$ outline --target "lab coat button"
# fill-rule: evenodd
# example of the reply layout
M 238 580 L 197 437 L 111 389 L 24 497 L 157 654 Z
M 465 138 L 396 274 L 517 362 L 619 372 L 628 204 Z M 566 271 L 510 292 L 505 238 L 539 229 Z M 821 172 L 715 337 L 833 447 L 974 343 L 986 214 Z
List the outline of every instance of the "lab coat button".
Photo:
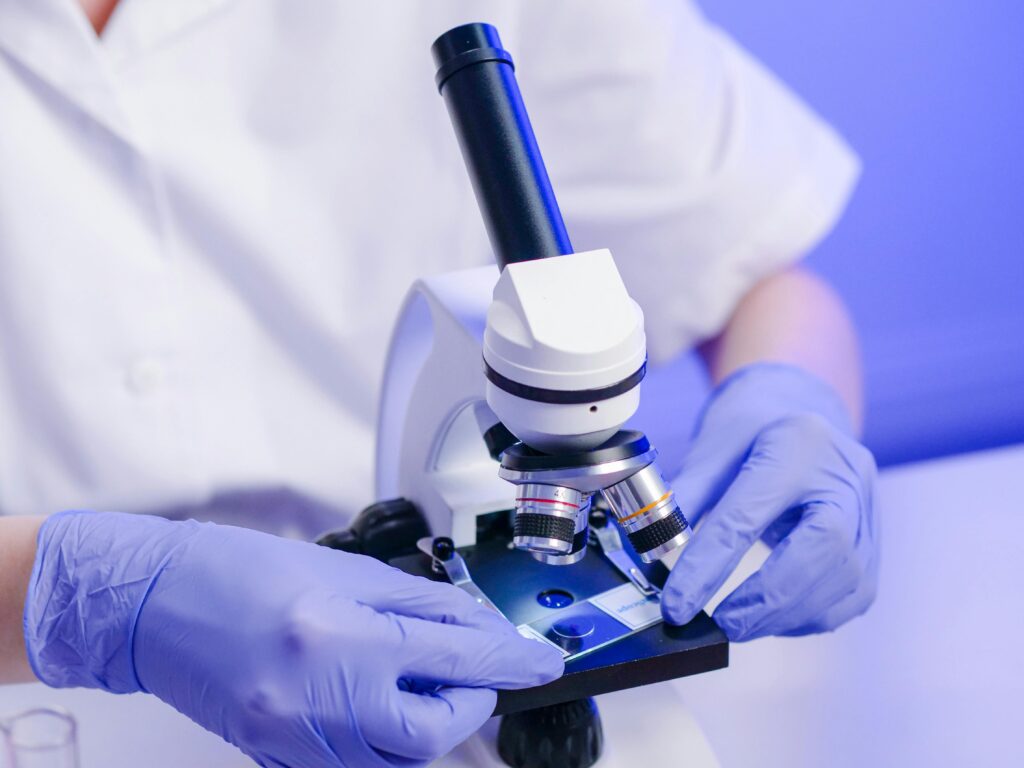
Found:
M 163 382 L 165 377 L 164 367 L 160 361 L 150 357 L 144 357 L 138 359 L 131 364 L 127 372 L 126 381 L 129 390 L 138 395 L 148 395 L 159 389 Z

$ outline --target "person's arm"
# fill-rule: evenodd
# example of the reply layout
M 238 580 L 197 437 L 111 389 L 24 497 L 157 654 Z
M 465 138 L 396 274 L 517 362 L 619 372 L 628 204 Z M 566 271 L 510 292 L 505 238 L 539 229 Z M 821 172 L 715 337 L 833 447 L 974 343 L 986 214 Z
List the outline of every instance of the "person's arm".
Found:
M 859 433 L 863 416 L 862 374 L 856 332 L 841 300 L 828 284 L 805 269 L 797 267 L 763 279 L 744 296 L 721 333 L 698 347 L 714 386 L 718 385 L 734 372 L 750 364 L 767 361 L 791 364 L 812 373 L 834 388 L 846 406 L 855 429 Z
M 28 662 L 25 648 L 23 628 L 23 616 L 26 594 L 36 551 L 36 539 L 43 517 L 12 516 L 0 518 L 0 684 L 31 681 L 35 679 Z

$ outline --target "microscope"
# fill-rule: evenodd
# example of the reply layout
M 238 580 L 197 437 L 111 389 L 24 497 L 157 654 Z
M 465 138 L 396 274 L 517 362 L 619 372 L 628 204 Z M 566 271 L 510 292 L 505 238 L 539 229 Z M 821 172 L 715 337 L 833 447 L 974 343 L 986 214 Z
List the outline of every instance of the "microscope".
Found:
M 642 310 L 630 297 L 608 250 L 574 253 L 516 82 L 513 62 L 492 25 L 468 24 L 448 31 L 432 45 L 437 87 L 449 112 L 496 258 L 496 265 L 418 280 L 407 296 L 390 344 L 379 415 L 375 477 L 378 502 L 364 510 L 348 529 L 324 535 L 320 544 L 376 557 L 411 573 L 455 584 L 514 623 L 523 635 L 557 646 L 567 661 L 563 678 L 533 689 L 500 692 L 495 715 L 503 715 L 497 749 L 505 763 L 521 768 L 588 767 L 602 754 L 602 730 L 593 696 L 725 667 L 729 663 L 726 637 L 703 612 L 683 628 L 661 623 L 659 593 L 669 572 L 659 559 L 686 544 L 691 530 L 657 464 L 657 451 L 641 432 L 621 428 L 637 409 L 647 362 Z

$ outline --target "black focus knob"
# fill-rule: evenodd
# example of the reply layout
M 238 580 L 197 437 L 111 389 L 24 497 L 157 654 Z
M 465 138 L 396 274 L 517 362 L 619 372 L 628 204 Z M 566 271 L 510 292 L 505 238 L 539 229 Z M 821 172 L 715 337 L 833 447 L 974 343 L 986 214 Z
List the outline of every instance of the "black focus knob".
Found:
M 361 511 L 349 528 L 326 533 L 316 541 L 320 545 L 356 554 L 368 555 L 384 562 L 396 557 L 416 553 L 416 541 L 430 534 L 425 520 L 415 505 L 403 497 L 377 502 Z
M 499 755 L 505 763 L 513 768 L 588 768 L 597 762 L 603 750 L 603 733 L 597 706 L 592 697 L 525 711 L 504 716 L 500 724 L 497 744 Z

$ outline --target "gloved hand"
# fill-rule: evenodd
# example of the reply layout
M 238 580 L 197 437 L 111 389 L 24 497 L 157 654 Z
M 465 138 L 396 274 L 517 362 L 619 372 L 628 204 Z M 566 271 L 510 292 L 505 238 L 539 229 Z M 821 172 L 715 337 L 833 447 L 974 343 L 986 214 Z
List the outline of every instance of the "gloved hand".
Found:
M 564 666 L 558 651 L 519 636 L 509 623 L 455 587 L 408 575 L 371 559 L 232 527 L 110 513 L 66 513 L 49 518 L 42 526 L 25 609 L 25 637 L 30 662 L 39 679 L 52 686 L 87 686 L 115 692 L 148 691 L 237 746 L 263 766 L 415 766 L 443 754 L 476 730 L 492 713 L 498 688 L 530 687 L 558 677 Z
M 836 393 L 825 383 L 798 368 L 777 364 L 756 364 L 737 371 L 715 390 L 703 414 L 692 449 L 674 486 L 680 507 L 691 523 L 702 522 L 672 570 L 663 595 L 663 614 L 670 623 L 687 623 L 719 589 L 758 536 L 774 550 L 761 568 L 720 603 L 712 617 L 733 642 L 768 635 L 797 635 L 830 630 L 863 613 L 874 599 L 877 579 L 877 531 L 873 509 L 876 469 L 871 453 L 854 439 L 850 419 Z

